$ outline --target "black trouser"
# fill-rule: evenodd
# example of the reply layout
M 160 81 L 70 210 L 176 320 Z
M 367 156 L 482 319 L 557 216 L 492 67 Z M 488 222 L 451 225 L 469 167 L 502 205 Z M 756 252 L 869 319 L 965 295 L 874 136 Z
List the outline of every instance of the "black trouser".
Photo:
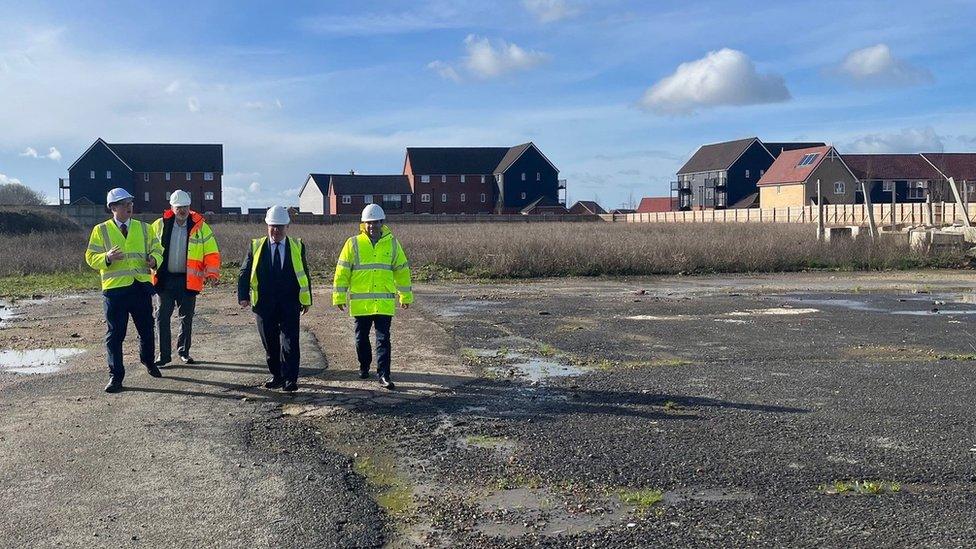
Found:
M 147 366 L 152 365 L 154 358 L 154 336 L 152 312 L 152 285 L 137 282 L 127 287 L 113 289 L 104 293 L 104 305 L 107 330 L 105 339 L 107 352 L 107 361 L 110 373 L 116 383 L 121 383 L 125 374 L 122 347 L 126 334 L 129 316 L 131 316 L 138 333 L 140 345 L 140 361 Z
M 300 356 L 299 333 L 300 306 L 297 302 L 288 304 L 260 301 L 258 306 L 254 309 L 258 329 L 266 354 L 266 360 L 270 372 L 274 377 L 297 382 L 299 371 Z
M 380 376 L 390 377 L 391 352 L 390 331 L 393 316 L 377 314 L 377 315 L 355 316 L 355 334 L 357 353 L 361 371 L 368 372 L 372 361 L 372 355 L 369 335 L 371 327 L 375 325 L 376 337 L 377 371 Z
M 171 319 L 174 307 L 178 308 L 178 317 L 180 321 L 180 330 L 177 351 L 180 356 L 189 356 L 192 334 L 192 323 L 195 310 L 196 293 L 186 289 L 186 274 L 169 274 L 158 291 L 156 313 L 156 328 L 159 340 L 159 360 L 163 362 L 171 361 Z

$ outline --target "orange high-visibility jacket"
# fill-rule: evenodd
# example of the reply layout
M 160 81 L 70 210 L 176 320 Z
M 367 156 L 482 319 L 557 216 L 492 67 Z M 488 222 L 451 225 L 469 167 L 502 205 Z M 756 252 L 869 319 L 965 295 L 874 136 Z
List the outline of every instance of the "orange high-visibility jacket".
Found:
M 191 210 L 188 221 L 191 225 L 188 242 L 186 269 L 187 290 L 202 291 L 205 278 L 219 279 L 221 261 L 217 244 L 211 229 L 200 214 Z M 172 210 L 166 210 L 161 218 L 156 220 L 152 225 L 157 239 L 163 239 L 164 222 L 175 215 Z M 155 271 L 152 277 L 152 282 L 155 286 L 158 280 Z M 169 242 L 160 242 L 165 249 Z

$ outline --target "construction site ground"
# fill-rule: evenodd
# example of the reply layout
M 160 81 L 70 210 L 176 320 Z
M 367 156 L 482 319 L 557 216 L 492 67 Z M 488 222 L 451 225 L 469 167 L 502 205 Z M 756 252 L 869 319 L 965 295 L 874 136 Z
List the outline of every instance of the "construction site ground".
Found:
M 417 284 L 416 304 L 393 321 L 393 392 L 359 378 L 350 317 L 329 306 L 328 290 L 319 285 L 312 310 L 302 318 L 301 390 L 291 395 L 261 387 L 268 373 L 252 312 L 239 309 L 230 283 L 207 289 L 197 302 L 192 365 L 171 363 L 156 380 L 138 364 L 135 327 L 126 339 L 126 391 L 113 396 L 102 392 L 106 379 L 102 295 L 42 296 L 0 306 L 0 541 L 6 547 L 592 547 L 975 546 L 976 531 L 976 279 L 971 272 L 941 271 L 551 280 Z

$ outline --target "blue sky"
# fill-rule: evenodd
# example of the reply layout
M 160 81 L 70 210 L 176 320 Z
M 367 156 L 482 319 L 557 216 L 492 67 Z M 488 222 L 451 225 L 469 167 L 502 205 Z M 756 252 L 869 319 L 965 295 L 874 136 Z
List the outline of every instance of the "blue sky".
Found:
M 957 1 L 901 2 L 698 2 L 590 0 L 356 2 L 166 2 L 0 2 L 0 182 L 17 180 L 56 198 L 57 180 L 97 136 L 113 142 L 215 142 L 225 144 L 225 205 L 263 206 L 297 202 L 297 191 L 308 172 L 399 173 L 406 146 L 503 146 L 534 140 L 568 179 L 570 200 L 598 198 L 608 208 L 643 196 L 666 195 L 675 171 L 700 144 L 757 135 L 765 140 L 815 140 L 833 143 L 843 152 L 975 151 L 976 35 L 969 26 L 976 18 L 976 3 Z

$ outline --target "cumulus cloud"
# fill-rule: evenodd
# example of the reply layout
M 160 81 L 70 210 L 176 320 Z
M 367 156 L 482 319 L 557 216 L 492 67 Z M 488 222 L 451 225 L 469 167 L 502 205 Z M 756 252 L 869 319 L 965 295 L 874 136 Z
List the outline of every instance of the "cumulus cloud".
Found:
M 187 97 L 187 107 L 190 112 L 199 112 L 200 106 L 199 100 L 195 97 Z
M 262 190 L 261 189 L 260 183 L 256 181 L 252 181 L 249 185 L 247 190 L 251 193 L 258 193 Z
M 19 179 L 13 178 L 6 175 L 0 172 L 0 184 L 23 184 Z
M 28 147 L 18 155 L 22 157 L 39 158 L 44 158 L 60 162 L 62 156 L 56 147 L 50 147 L 48 154 L 41 155 L 32 147 Z
M 168 94 L 172 95 L 178 92 L 181 88 L 181 84 L 179 80 L 174 80 L 167 85 L 164 91 Z
M 512 72 L 528 70 L 548 60 L 548 54 L 525 49 L 515 44 L 500 40 L 493 41 L 470 33 L 463 42 L 467 54 L 457 64 L 469 75 L 478 79 L 489 79 L 499 77 Z M 461 78 L 458 68 L 453 65 L 437 60 L 428 64 L 426 68 L 438 72 L 442 77 L 460 82 Z
M 709 52 L 704 58 L 681 64 L 674 73 L 659 81 L 646 91 L 640 102 L 641 108 L 662 114 L 677 115 L 691 114 L 700 108 L 724 105 L 747 105 L 780 102 L 789 100 L 791 96 L 781 76 L 773 74 L 760 74 L 751 60 L 741 51 L 725 48 L 720 50 Z
M 529 11 L 537 17 L 540 22 L 547 23 L 573 17 L 579 14 L 581 10 L 578 5 L 568 0 L 523 0 L 523 6 Z
M 838 69 L 839 73 L 856 83 L 865 84 L 878 84 L 898 86 L 914 85 L 932 81 L 933 77 L 930 71 L 922 67 L 914 66 L 894 56 L 888 45 L 882 43 L 853 51 L 848 54 Z
M 944 150 L 944 141 L 930 126 L 926 128 L 903 129 L 898 132 L 869 134 L 855 139 L 842 148 L 843 152 L 858 153 L 902 153 L 939 152 Z

